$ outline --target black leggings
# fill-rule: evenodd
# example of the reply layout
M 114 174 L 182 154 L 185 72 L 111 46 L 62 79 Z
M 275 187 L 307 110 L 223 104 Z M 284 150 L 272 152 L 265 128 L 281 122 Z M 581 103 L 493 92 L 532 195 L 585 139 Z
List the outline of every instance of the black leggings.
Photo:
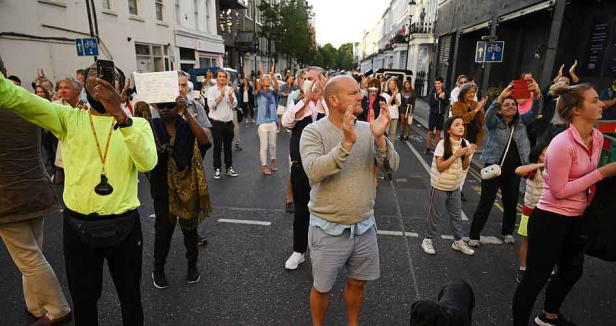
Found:
M 576 282 L 581 278 L 583 271 L 584 252 L 588 241 L 586 234 L 587 220 L 581 217 L 569 217 L 535 208 L 531 214 L 528 224 L 528 242 L 527 265 L 523 279 L 516 289 L 513 301 L 513 312 L 514 326 L 526 326 L 537 297 L 543 287 L 547 283 L 544 307 L 545 312 L 558 314 L 562 303 Z M 557 267 L 556 274 L 549 278 L 556 265 Z

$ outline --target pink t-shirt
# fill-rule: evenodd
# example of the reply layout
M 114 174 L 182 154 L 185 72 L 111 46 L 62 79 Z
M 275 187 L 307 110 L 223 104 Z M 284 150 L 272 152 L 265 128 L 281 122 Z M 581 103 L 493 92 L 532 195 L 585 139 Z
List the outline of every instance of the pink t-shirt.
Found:
M 543 191 L 537 207 L 543 210 L 566 216 L 581 216 L 588 204 L 588 189 L 593 185 L 602 180 L 602 176 L 597 169 L 603 144 L 604 137 L 597 129 L 593 129 L 592 154 L 582 140 L 577 128 L 571 125 L 568 129 L 556 136 L 549 145 L 545 158 L 546 165 L 545 169 L 546 173 Z
M 530 110 L 532 107 L 534 100 L 534 95 L 531 91 L 530 96 L 524 103 L 518 105 L 518 110 L 519 114 L 523 114 Z
M 367 117 L 367 122 L 370 122 L 370 119 L 371 111 L 373 111 L 373 107 L 374 103 L 376 100 L 376 95 L 370 95 L 369 98 L 368 112 Z

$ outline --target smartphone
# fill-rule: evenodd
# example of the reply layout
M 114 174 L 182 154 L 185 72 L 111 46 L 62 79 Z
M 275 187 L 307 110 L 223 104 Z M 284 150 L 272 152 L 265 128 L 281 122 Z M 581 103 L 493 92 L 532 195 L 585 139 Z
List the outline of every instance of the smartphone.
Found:
M 96 64 L 97 66 L 97 77 L 106 81 L 112 85 L 112 87 L 115 87 L 115 71 L 114 62 L 109 60 L 97 60 Z
M 531 93 L 528 89 L 528 85 L 532 82 L 529 80 L 524 79 L 520 79 L 518 80 L 514 80 L 514 87 L 512 95 L 515 99 L 526 99 L 530 98 L 530 93 Z

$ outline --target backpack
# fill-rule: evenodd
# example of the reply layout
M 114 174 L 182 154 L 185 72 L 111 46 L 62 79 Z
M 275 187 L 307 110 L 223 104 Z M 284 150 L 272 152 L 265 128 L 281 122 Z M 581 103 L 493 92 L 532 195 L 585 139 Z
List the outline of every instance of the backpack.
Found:
M 616 220 L 613 213 L 616 209 L 616 203 L 613 199 L 616 194 L 616 177 L 612 177 L 601 180 L 596 186 L 595 194 L 590 204 L 586 209 L 582 218 L 588 219 L 588 224 L 590 232 L 590 240 L 586 251 L 586 255 L 592 256 L 608 262 L 616 262 Z

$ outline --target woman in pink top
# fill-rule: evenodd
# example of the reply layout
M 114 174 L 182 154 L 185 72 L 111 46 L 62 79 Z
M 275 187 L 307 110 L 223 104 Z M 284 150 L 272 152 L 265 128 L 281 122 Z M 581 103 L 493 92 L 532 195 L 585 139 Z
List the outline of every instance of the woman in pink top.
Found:
M 556 108 L 561 117 L 570 124 L 569 128 L 554 138 L 548 148 L 545 160 L 546 175 L 543 193 L 529 220 L 528 231 L 528 248 L 526 272 L 514 295 L 513 306 L 513 317 L 515 326 L 527 325 L 537 296 L 546 283 L 548 282 L 543 312 L 535 318 L 536 325 L 560 325 L 567 324 L 559 313 L 559 308 L 573 286 L 582 275 L 584 250 L 588 237 L 583 237 L 582 230 L 586 221 L 581 217 L 589 201 L 589 188 L 605 177 L 616 175 L 616 162 L 597 169 L 603 143 L 603 135 L 592 126 L 601 118 L 603 105 L 592 85 L 584 84 L 569 86 L 564 83 L 557 83 L 550 88 L 550 92 L 559 97 Z M 557 273 L 549 278 L 556 265 Z

